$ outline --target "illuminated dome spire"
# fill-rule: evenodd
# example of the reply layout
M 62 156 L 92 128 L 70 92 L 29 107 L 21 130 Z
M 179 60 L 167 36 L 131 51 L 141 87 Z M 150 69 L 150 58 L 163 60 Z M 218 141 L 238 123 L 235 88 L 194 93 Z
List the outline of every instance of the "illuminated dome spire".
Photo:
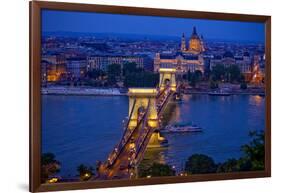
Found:
M 186 49 L 185 35 L 183 32 L 181 40 L 181 51 L 185 51 Z
M 197 37 L 197 33 L 196 28 L 194 25 L 192 35 L 196 35 Z
M 200 39 L 197 33 L 196 28 L 194 25 L 193 29 L 189 42 L 189 50 L 192 51 L 196 52 L 200 52 L 204 51 L 203 46 L 202 48 L 203 43 Z
M 194 25 L 193 30 L 191 35 L 191 39 L 200 39 L 197 33 L 196 27 Z

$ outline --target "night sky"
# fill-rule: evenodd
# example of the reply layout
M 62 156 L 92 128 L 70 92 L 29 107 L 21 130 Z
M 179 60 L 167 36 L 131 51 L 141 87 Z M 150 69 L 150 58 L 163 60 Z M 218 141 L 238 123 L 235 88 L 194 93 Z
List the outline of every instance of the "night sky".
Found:
M 215 39 L 239 41 L 264 42 L 265 34 L 265 26 L 263 23 L 245 22 L 220 21 L 216 20 L 189 19 L 183 18 L 156 17 L 154 16 L 138 16 L 114 14 L 106 14 L 96 13 L 48 10 L 42 10 L 42 32 L 52 32 L 63 31 L 70 32 L 103 33 L 119 33 L 151 35 L 172 36 L 180 36 L 184 32 L 188 38 L 191 33 L 192 27 L 196 26 L 198 34 L 203 36 L 207 39 Z

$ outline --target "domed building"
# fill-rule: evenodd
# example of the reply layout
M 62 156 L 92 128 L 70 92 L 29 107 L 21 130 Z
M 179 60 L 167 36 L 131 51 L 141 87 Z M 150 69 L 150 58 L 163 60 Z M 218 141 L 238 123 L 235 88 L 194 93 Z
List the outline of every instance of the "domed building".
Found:
M 199 53 L 204 51 L 203 40 L 201 40 L 197 34 L 196 27 L 193 27 L 193 31 L 189 41 L 189 47 L 188 51 L 193 52 L 199 52 Z
M 187 50 L 186 48 L 186 44 L 185 35 L 183 32 L 181 43 L 181 51 L 184 52 L 198 54 L 205 51 L 203 40 L 203 36 L 199 37 L 196 30 L 196 28 L 194 25 L 193 30 L 191 36 L 189 40 L 189 45 Z
M 184 73 L 189 72 L 187 71 L 193 72 L 197 70 L 201 71 L 203 74 L 204 70 L 204 61 L 203 57 L 202 52 L 206 51 L 205 50 L 203 42 L 203 38 L 200 38 L 197 33 L 196 28 L 197 27 L 193 27 L 193 30 L 191 36 L 189 40 L 188 49 L 186 46 L 186 40 L 185 35 L 183 32 L 181 39 L 180 49 L 176 52 L 167 54 L 168 53 L 156 53 L 156 55 L 154 59 L 154 71 L 157 72 L 161 66 L 167 68 L 171 67 L 176 67 L 178 73 Z

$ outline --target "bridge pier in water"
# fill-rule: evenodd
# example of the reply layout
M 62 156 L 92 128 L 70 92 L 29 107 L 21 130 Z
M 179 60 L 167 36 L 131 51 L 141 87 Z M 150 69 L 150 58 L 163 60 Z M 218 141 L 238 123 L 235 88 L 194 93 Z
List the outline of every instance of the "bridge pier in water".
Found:
M 129 100 L 128 118 L 120 141 L 109 155 L 107 161 L 102 164 L 99 168 L 99 179 L 131 178 L 137 177 L 137 168 L 140 162 L 142 161 L 146 148 L 151 148 L 162 147 L 163 145 L 167 145 L 167 140 L 160 135 L 159 126 L 160 128 L 159 120 L 168 103 L 174 96 L 178 87 L 176 81 L 176 68 L 159 68 L 160 80 L 158 88 L 130 88 L 128 92 Z
M 157 90 L 153 88 L 130 88 L 128 93 L 129 99 L 129 122 L 128 127 L 129 129 L 133 129 L 137 126 L 138 120 L 143 112 L 143 110 L 147 109 L 148 107 L 147 114 L 148 112 L 147 118 L 148 126 L 152 128 L 156 128 L 159 126 L 158 117 L 156 106 L 156 102 Z
M 171 89 L 170 90 L 175 92 L 177 88 L 176 79 L 176 69 L 174 68 L 161 68 L 159 69 L 160 79 L 159 85 L 160 91 L 161 91 L 165 90 L 167 86 Z
M 157 109 L 157 100 L 158 90 L 154 88 L 130 88 L 128 93 L 129 99 L 129 120 L 128 128 L 132 130 L 136 127 L 139 120 L 141 116 L 142 111 L 146 109 L 148 114 L 147 117 L 147 124 L 149 128 L 149 129 L 153 129 L 155 130 L 152 134 L 149 140 L 147 147 L 150 148 L 161 147 L 163 143 L 167 141 L 165 138 L 160 136 L 160 133 L 158 129 L 159 127 L 159 119 Z

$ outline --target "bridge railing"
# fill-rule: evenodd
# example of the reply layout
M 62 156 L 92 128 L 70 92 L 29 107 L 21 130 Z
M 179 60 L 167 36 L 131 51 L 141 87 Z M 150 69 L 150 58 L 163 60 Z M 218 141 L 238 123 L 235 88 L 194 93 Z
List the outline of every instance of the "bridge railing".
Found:
M 170 89 L 166 89 L 164 94 L 163 97 L 158 99 L 157 104 L 157 112 L 158 114 L 161 110 L 163 106 L 167 101 L 167 99 L 170 95 L 172 93 Z
M 148 113 L 150 105 L 150 100 L 149 103 L 147 110 L 145 114 L 144 120 L 142 125 L 142 129 L 140 131 L 138 140 L 136 142 L 136 152 L 137 152 L 142 143 L 143 140 L 148 130 L 147 120 L 148 116 Z
M 120 152 L 125 143 L 128 139 L 130 135 L 133 131 L 132 132 L 129 128 L 128 130 L 129 122 L 130 120 L 134 110 L 136 102 L 136 100 L 135 98 L 133 105 L 128 119 L 126 123 L 125 123 L 126 125 L 124 131 L 118 144 L 110 154 L 107 161 L 106 165 L 111 165 L 113 161 L 114 162 L 117 157 L 117 156 Z
M 148 106 L 148 107 L 144 115 L 142 115 L 142 116 L 138 122 L 136 127 L 133 129 L 132 130 L 128 129 L 128 124 L 125 132 L 121 139 L 121 140 L 116 148 L 115 147 L 113 151 L 110 155 L 107 161 L 106 166 L 109 167 L 113 165 L 122 151 L 124 147 L 128 142 L 132 135 L 135 131 L 140 125 L 143 121 L 144 117 L 147 116 L 148 112 L 147 114 L 150 105 L 150 101 L 149 99 Z M 133 107 L 131 112 L 133 112 L 134 105 Z M 131 115 L 130 116 L 131 118 Z
M 144 135 L 143 135 L 141 139 L 142 139 L 140 144 L 139 145 L 138 149 L 137 149 L 135 157 L 136 157 L 136 163 L 137 165 L 139 161 L 143 159 L 142 158 L 143 156 L 148 143 L 149 143 L 150 137 L 154 131 L 156 129 L 152 128 L 147 127 L 149 128 L 145 129 Z

